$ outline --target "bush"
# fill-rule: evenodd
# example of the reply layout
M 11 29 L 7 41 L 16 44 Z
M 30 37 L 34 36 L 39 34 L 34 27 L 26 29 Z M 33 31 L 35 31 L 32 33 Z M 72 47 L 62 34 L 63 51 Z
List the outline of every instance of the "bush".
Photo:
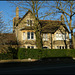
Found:
M 13 55 L 13 59 L 17 59 L 18 57 L 17 58 L 18 54 L 17 56 L 18 51 L 19 50 L 14 48 L 10 47 L 8 48 L 9 52 L 7 53 L 11 53 Z
M 37 49 L 31 49 L 19 48 L 18 54 L 18 58 L 21 59 L 26 59 L 30 58 L 35 59 L 45 58 L 54 57 L 75 57 L 75 50 L 69 49 L 70 50 L 66 49 L 39 49 L 41 50 Z
M 5 54 L 0 54 L 0 60 L 2 60 L 13 59 L 13 55 L 11 53 L 7 53 Z

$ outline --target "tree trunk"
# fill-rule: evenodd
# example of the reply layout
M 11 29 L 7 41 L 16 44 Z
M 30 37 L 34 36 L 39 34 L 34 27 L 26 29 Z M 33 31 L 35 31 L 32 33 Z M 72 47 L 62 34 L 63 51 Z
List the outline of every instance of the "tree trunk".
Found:
M 42 45 L 43 47 L 42 42 L 41 31 L 41 27 L 38 22 L 40 21 L 36 20 L 35 23 L 35 29 L 36 41 L 36 45 L 38 49 L 42 49 Z
M 71 30 L 71 49 L 74 49 L 73 44 L 73 30 Z

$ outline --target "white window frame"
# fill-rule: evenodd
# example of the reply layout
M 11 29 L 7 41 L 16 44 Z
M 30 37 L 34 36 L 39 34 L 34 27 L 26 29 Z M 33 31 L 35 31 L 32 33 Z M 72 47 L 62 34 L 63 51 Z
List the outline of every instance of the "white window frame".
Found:
M 65 50 L 65 46 L 58 46 L 57 47 L 56 49 L 60 49 L 60 47 L 61 47 L 62 50 L 63 48 L 64 47 Z
M 29 40 L 35 40 L 34 39 L 34 31 L 33 34 L 33 39 L 31 37 L 32 37 L 31 33 L 33 32 L 29 32 L 30 34 L 29 38 L 30 37 L 29 39 L 28 38 L 28 31 L 27 34 L 27 39 Z
M 48 40 L 48 34 L 43 34 L 43 40 L 46 41 Z
M 27 26 L 30 26 L 30 23 L 33 21 L 31 20 L 27 20 Z M 31 24 L 32 26 L 34 25 L 32 24 Z
M 32 39 L 34 39 L 34 33 L 35 32 L 31 32 L 31 40 Z M 33 33 L 33 36 L 32 34 Z M 32 38 L 32 37 L 33 37 L 33 38 Z
M 32 38 L 29 38 L 28 37 L 29 36 L 30 37 L 30 36 L 29 34 L 28 36 L 28 32 L 27 33 L 27 39 L 30 40 Z M 32 33 L 30 33 L 29 31 L 30 34 Z
M 34 48 L 34 46 L 27 46 L 27 48 L 30 47 L 29 49 L 35 49 Z M 33 48 L 32 48 L 32 47 L 33 47 Z
M 25 37 L 26 33 L 24 31 L 23 34 L 23 40 L 27 39 Z
M 65 40 L 65 34 L 60 33 L 56 33 L 56 40 Z M 66 37 L 66 39 L 67 39 L 67 38 Z

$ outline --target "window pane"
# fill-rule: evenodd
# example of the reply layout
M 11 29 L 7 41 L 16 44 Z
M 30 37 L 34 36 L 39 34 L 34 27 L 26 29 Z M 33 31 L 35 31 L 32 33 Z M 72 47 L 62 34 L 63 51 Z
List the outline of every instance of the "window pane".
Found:
M 34 49 L 34 46 L 31 46 L 31 49 Z
M 61 50 L 61 45 L 60 48 Z
M 28 19 L 27 21 L 27 25 L 30 26 L 29 21 Z
M 34 39 L 34 32 L 31 32 L 31 39 Z
M 23 40 L 25 40 L 25 32 L 23 32 Z
M 30 49 L 30 46 L 28 46 L 26 47 Z
M 58 37 L 58 33 L 57 32 L 56 37 Z
M 64 49 L 64 46 L 62 46 L 62 49 Z
M 61 35 L 63 34 L 59 34 L 59 37 L 63 36 Z
M 60 49 L 60 46 L 57 46 L 57 49 Z
M 30 32 L 27 32 L 27 39 L 30 39 Z

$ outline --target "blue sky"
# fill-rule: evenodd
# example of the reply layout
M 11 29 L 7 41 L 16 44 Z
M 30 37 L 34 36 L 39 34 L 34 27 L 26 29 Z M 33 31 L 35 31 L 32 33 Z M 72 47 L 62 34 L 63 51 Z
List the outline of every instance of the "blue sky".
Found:
M 12 27 L 13 23 L 12 25 L 12 20 L 15 15 L 14 11 L 16 7 L 11 7 L 11 4 L 7 1 L 0 1 L 0 11 L 2 11 L 2 16 L 3 20 L 5 23 L 6 24 L 8 25 L 6 26 L 11 26 L 11 31 L 9 32 L 12 32 Z
M 6 24 L 7 24 L 8 28 L 10 24 L 11 28 L 11 32 L 12 32 L 13 22 L 12 20 L 14 19 L 12 18 L 16 16 L 15 9 L 16 11 L 16 6 L 15 6 L 11 3 L 8 2 L 10 1 L 0 1 L 0 11 L 2 11 L 3 19 Z M 27 12 L 23 12 L 22 14 L 23 15 Z M 57 16 L 59 19 L 60 16 L 61 15 Z M 20 14 L 20 12 L 18 13 Z M 42 11 L 43 11 L 43 10 L 42 9 Z M 74 29 L 74 31 L 75 31 L 75 30 Z M 21 16 L 21 15 L 20 15 L 20 16 Z

